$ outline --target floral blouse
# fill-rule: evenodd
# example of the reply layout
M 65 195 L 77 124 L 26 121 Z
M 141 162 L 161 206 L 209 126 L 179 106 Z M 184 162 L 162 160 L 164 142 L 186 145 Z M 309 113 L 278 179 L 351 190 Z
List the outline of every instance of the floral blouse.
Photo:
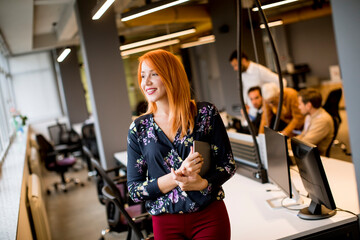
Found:
M 155 122 L 152 114 L 144 115 L 136 119 L 131 125 L 128 134 L 127 142 L 128 140 L 127 152 L 128 156 L 127 171 L 128 188 L 131 198 L 136 202 L 146 201 L 145 205 L 148 212 L 153 215 L 158 215 L 164 213 L 186 213 L 198 211 L 205 207 L 215 200 L 220 200 L 224 198 L 224 193 L 221 185 L 231 177 L 235 172 L 235 163 L 232 152 L 227 133 L 218 111 L 214 105 L 204 102 L 197 103 L 198 112 L 195 118 L 195 125 L 193 133 L 187 135 L 180 139 L 180 131 L 178 131 L 173 142 L 170 141 L 162 130 Z M 158 178 L 171 172 L 171 168 L 178 169 L 186 158 L 190 152 L 190 148 L 194 140 L 206 141 L 211 145 L 211 168 L 204 177 L 209 182 L 208 187 L 200 191 L 182 191 L 178 186 L 164 195 L 160 190 L 157 183 Z

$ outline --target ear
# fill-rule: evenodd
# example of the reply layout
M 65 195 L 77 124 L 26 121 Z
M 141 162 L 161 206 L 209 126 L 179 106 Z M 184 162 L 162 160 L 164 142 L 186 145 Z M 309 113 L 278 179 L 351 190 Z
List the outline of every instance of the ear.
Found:
M 310 101 L 305 104 L 307 110 L 308 109 L 309 110 L 313 108 L 313 107 Z

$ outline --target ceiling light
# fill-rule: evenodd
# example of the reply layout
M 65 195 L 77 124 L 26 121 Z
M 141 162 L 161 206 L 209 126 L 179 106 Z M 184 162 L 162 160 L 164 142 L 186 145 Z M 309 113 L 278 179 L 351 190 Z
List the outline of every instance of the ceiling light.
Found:
M 180 4 L 190 0 L 161 0 L 163 1 L 158 1 L 133 10 L 131 10 L 120 15 L 122 16 L 121 21 L 126 21 L 139 17 L 167 8 Z
M 270 27 L 278 26 L 283 24 L 283 21 L 282 20 L 278 20 L 278 21 L 269 22 L 268 25 Z M 265 29 L 265 24 L 261 24 L 260 27 L 261 29 Z
M 193 28 L 191 29 L 190 29 L 173 33 L 157 37 L 145 40 L 132 43 L 121 46 L 120 45 L 120 50 L 125 50 L 141 46 L 158 42 L 185 35 L 190 34 L 196 32 L 196 30 L 197 29 Z
M 99 8 L 98 10 L 94 10 L 93 12 L 95 12 L 95 11 L 97 12 L 93 15 L 92 20 L 98 20 L 111 5 L 115 0 L 105 0 L 105 3 L 104 1 L 104 0 L 102 1 L 96 5 L 96 9 Z M 99 7 L 100 6 L 102 7 Z
M 268 4 L 261 6 L 261 9 L 264 9 L 262 10 L 266 9 L 279 6 L 290 3 L 298 1 L 299 0 L 285 0 L 283 1 L 277 2 L 269 4 Z M 256 11 L 260 10 L 256 7 L 252 9 L 252 11 Z
M 151 50 L 156 49 L 167 46 L 173 45 L 178 43 L 181 41 L 178 39 L 173 39 L 175 40 L 171 40 L 163 42 L 150 45 L 149 45 L 142 47 L 136 48 L 129 50 L 121 52 L 121 56 L 123 57 L 129 55 L 137 53 Z
M 71 51 L 71 49 L 69 48 L 64 49 L 63 51 L 57 59 L 57 63 L 58 61 L 59 63 L 63 61 L 68 55 Z
M 187 48 L 200 45 L 206 44 L 210 43 L 215 42 L 215 37 L 214 35 L 211 35 L 203 37 L 200 38 L 196 41 L 182 44 L 181 47 L 182 48 Z

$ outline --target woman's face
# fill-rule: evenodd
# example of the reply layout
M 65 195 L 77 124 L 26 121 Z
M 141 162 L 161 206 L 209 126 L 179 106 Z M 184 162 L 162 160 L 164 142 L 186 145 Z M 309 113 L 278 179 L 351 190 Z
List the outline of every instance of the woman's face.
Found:
M 149 102 L 167 101 L 167 95 L 165 87 L 160 77 L 155 70 L 150 67 L 146 62 L 147 61 L 143 61 L 141 65 L 141 76 L 142 80 L 141 83 L 141 87 L 146 97 Z

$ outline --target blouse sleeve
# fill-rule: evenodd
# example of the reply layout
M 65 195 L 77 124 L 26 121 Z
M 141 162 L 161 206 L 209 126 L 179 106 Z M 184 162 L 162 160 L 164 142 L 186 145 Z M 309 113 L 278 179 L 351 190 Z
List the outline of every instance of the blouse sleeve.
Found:
M 211 174 L 205 177 L 208 181 L 209 185 L 208 190 L 213 189 L 217 189 L 223 184 L 232 176 L 233 176 L 236 170 L 236 165 L 233 156 L 228 136 L 226 130 L 219 113 L 217 109 L 214 106 L 215 110 L 212 116 L 211 127 L 212 129 L 210 133 L 211 136 L 210 141 L 213 160 L 215 162 L 216 170 Z
M 147 173 L 148 167 L 145 159 L 141 152 L 137 138 L 137 130 L 135 125 L 133 121 L 130 127 L 128 134 L 127 141 L 127 154 L 128 158 L 127 163 L 127 181 L 128 189 L 130 196 L 134 202 L 139 202 L 147 200 L 156 198 L 162 194 L 159 188 L 157 183 L 157 179 L 147 179 Z

